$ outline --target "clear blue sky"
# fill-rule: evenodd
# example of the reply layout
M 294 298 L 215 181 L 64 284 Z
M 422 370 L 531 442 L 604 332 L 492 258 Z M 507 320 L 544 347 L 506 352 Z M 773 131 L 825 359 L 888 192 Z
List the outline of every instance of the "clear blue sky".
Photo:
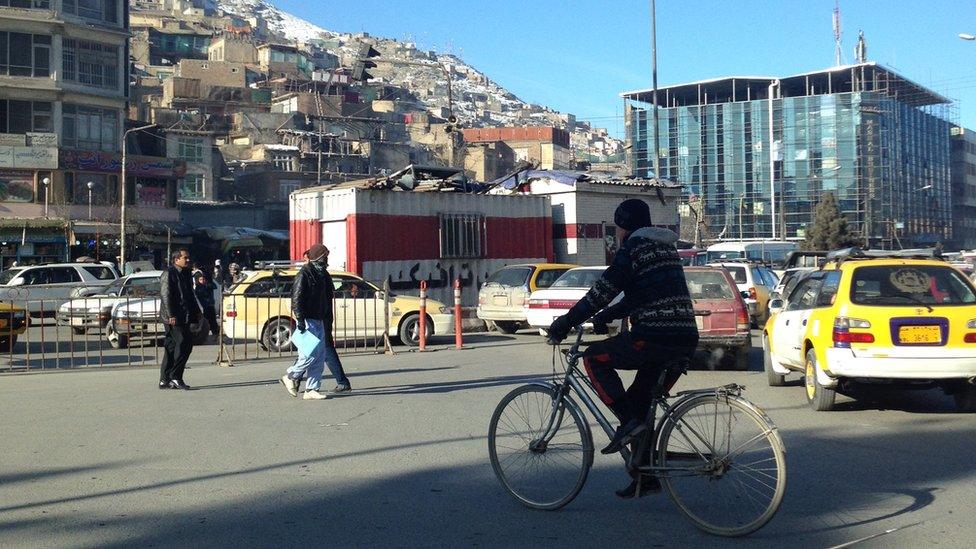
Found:
M 522 99 L 572 113 L 619 134 L 623 128 L 620 92 L 650 87 L 650 1 L 638 0 L 488 0 L 360 0 L 346 3 L 299 0 L 272 0 L 279 8 L 331 30 L 413 40 L 423 48 L 454 52 Z M 827 68 L 835 61 L 832 28 L 833 0 L 657 0 L 659 84 L 664 85 L 732 75 L 783 76 Z M 958 39 L 958 32 L 976 33 L 976 0 L 841 0 L 844 61 L 851 63 L 858 30 L 865 30 L 869 61 L 877 61 L 914 80 L 956 100 L 955 121 L 976 129 L 976 43 Z

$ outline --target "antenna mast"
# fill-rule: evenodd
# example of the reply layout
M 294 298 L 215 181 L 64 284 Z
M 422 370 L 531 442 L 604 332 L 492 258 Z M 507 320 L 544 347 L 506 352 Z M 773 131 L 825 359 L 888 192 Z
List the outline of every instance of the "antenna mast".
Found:
M 842 35 L 840 6 L 839 5 L 839 0 L 835 0 L 835 7 L 833 11 L 833 31 L 835 42 L 835 66 L 839 66 L 842 65 L 842 54 L 841 41 Z

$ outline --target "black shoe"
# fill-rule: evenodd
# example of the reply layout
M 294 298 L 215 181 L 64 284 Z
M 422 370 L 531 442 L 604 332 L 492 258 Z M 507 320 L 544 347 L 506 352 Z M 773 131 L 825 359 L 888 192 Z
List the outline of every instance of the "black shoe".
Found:
M 660 482 L 656 476 L 648 475 L 641 475 L 639 491 L 638 488 L 638 479 L 632 480 L 630 484 L 625 488 L 615 491 L 615 494 L 622 499 L 630 499 L 636 497 L 643 497 L 647 495 L 661 492 L 662 486 Z
M 159 389 L 171 389 L 170 382 L 166 381 L 160 381 L 159 384 Z
M 185 390 L 189 390 L 192 388 L 186 384 L 181 380 L 174 380 L 169 383 L 170 388 L 174 389 Z
M 637 419 L 632 419 L 625 424 L 618 427 L 610 444 L 601 450 L 601 454 L 613 454 L 618 452 L 634 438 L 646 429 L 646 425 Z
M 347 393 L 351 391 L 351 385 L 347 384 L 338 385 L 330 391 L 333 394 L 338 394 Z

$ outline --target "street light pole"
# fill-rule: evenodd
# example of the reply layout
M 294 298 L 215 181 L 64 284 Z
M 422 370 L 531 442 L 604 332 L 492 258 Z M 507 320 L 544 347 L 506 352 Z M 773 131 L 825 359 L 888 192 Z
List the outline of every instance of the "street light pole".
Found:
M 94 185 L 93 181 L 89 181 L 86 185 L 88 190 L 88 203 L 89 201 L 88 215 L 89 221 L 92 221 L 92 193 Z
M 42 179 L 42 183 L 44 186 L 44 200 L 45 198 L 44 207 L 44 217 L 48 219 L 49 202 L 50 182 L 51 182 L 50 178 L 46 177 Z
M 126 186 L 126 142 L 128 134 L 132 132 L 145 130 L 156 126 L 156 124 L 151 124 L 129 129 L 123 133 L 122 145 L 121 168 L 121 197 L 120 220 L 120 260 L 119 269 L 124 272 L 126 260 L 126 205 L 127 199 Z

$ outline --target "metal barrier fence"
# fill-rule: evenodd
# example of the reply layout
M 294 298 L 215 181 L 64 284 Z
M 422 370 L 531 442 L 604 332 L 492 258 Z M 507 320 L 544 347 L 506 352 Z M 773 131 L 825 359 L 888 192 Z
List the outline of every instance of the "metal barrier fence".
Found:
M 159 317 L 159 282 L 154 278 L 141 285 L 111 286 L 113 293 L 86 287 L 85 292 L 102 292 L 86 297 L 68 297 L 81 289 L 73 285 L 47 285 L 41 290 L 19 287 L 0 290 L 0 373 L 111 366 L 135 366 L 158 367 L 162 359 L 165 327 Z M 206 362 L 227 365 L 245 360 L 277 358 L 291 359 L 297 354 L 289 339 L 296 327 L 290 311 L 290 280 L 261 279 L 251 284 L 237 284 L 216 299 L 214 317 L 203 319 L 198 326 L 191 362 Z M 354 285 L 348 288 L 338 288 L 333 303 L 333 339 L 339 353 L 390 352 L 390 306 L 389 291 L 381 292 L 370 286 Z

